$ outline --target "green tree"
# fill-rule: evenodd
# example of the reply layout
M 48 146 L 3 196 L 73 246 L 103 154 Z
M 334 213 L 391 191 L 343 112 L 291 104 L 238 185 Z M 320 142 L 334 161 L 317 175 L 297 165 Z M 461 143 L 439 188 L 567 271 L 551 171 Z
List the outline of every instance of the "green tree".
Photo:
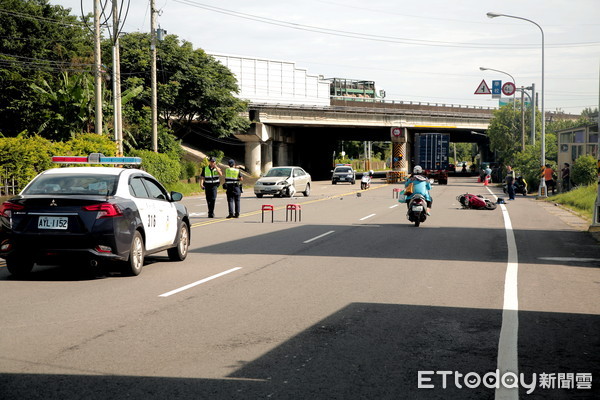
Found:
M 496 152 L 498 160 L 504 162 L 509 162 L 513 159 L 515 154 L 520 151 L 521 139 L 520 118 L 516 108 L 512 104 L 503 106 L 499 109 L 494 111 L 487 132 L 490 142 L 490 149 Z
M 57 140 L 65 140 L 80 132 L 90 132 L 94 105 L 94 84 L 89 75 L 81 74 L 70 76 L 68 72 L 63 72 L 57 85 L 53 88 L 46 80 L 42 80 L 42 87 L 34 83 L 30 85 L 41 98 L 46 101 L 47 106 L 39 111 L 44 121 L 36 132 L 47 138 Z
M 92 42 L 90 34 L 74 16 L 69 16 L 69 10 L 62 7 L 48 4 L 48 0 L 0 0 L 0 117 L 2 133 L 6 136 L 15 136 L 23 131 L 36 132 L 48 121 L 49 111 L 53 106 L 46 97 L 33 87 L 45 87 L 44 82 L 55 91 L 61 86 L 61 72 L 90 71 L 93 58 Z
M 193 49 L 191 43 L 185 41 L 181 43 L 176 35 L 168 35 L 158 46 L 158 107 L 163 121 L 170 126 L 175 121 L 173 127 L 186 133 L 192 129 L 192 124 L 200 123 L 207 130 L 220 137 L 228 136 L 235 132 L 248 130 L 249 121 L 240 115 L 247 109 L 247 104 L 232 95 L 238 92 L 236 79 L 228 69 L 200 49 Z M 137 79 L 124 82 L 126 86 L 140 83 L 145 87 L 142 95 L 132 104 L 135 110 L 140 110 L 150 104 L 150 77 L 148 73 L 150 66 L 150 35 L 142 33 L 125 34 L 120 40 L 122 45 L 121 62 L 121 73 L 125 76 L 135 77 Z
M 578 158 L 574 163 L 572 167 L 571 177 L 575 185 L 588 185 L 592 184 L 596 181 L 597 173 L 597 159 L 590 155 L 586 155 Z

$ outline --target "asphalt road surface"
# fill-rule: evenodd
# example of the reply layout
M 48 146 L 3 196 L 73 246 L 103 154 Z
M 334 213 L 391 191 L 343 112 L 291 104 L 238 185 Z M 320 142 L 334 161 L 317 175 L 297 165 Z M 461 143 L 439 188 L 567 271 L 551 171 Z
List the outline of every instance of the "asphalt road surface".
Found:
M 183 262 L 169 262 L 165 253 L 149 257 L 140 277 L 124 277 L 113 271 L 90 274 L 84 266 L 79 269 L 37 266 L 28 280 L 16 280 L 0 265 L 0 398 L 7 399 L 547 399 L 600 398 L 600 244 L 572 224 L 557 207 L 522 196 L 492 211 L 461 209 L 455 197 L 465 192 L 494 196 L 473 177 L 451 177 L 448 186 L 434 185 L 433 215 L 417 229 L 405 217 L 406 206 L 393 199 L 394 187 L 376 180 L 369 191 L 360 191 L 359 183 L 351 185 L 314 182 L 311 197 L 256 199 L 252 193 L 243 193 L 241 218 L 228 220 L 225 198 L 220 194 L 215 219 L 208 219 L 203 196 L 183 199 L 193 217 L 192 237 L 189 257 Z M 301 220 L 286 221 L 286 204 L 301 204 Z M 266 203 L 274 206 L 273 224 L 268 211 L 262 223 L 261 206 Z

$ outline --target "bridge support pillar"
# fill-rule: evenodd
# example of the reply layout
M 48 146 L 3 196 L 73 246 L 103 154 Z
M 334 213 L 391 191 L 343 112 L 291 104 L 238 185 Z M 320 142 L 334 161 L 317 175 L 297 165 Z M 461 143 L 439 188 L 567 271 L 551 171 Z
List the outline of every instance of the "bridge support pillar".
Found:
M 273 166 L 273 141 L 270 140 L 262 144 L 261 158 L 262 156 L 262 171 L 266 171 L 270 170 Z
M 261 173 L 261 143 L 258 141 L 247 141 L 245 144 L 245 163 L 248 174 L 249 173 L 253 176 L 259 176 Z
M 391 140 L 392 138 L 392 171 L 391 176 L 387 179 L 391 182 L 396 182 L 404 180 L 408 175 L 408 168 L 407 139 L 408 135 L 407 128 L 392 128 L 392 132 L 396 131 L 396 134 L 392 133 Z M 399 135 L 397 129 L 401 130 Z

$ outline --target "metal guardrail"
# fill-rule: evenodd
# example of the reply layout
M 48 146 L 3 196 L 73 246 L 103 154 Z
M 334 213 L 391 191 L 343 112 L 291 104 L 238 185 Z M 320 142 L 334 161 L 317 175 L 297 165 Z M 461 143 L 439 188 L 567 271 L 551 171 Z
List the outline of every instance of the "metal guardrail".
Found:
M 487 107 L 464 106 L 454 105 L 395 101 L 385 103 L 381 102 L 374 102 L 340 101 L 332 100 L 332 104 L 328 106 L 316 105 L 289 104 L 273 103 L 250 103 L 249 108 L 262 109 L 309 111 L 329 112 L 334 113 L 340 112 L 361 114 L 362 113 L 375 113 L 388 115 L 393 114 L 445 116 L 450 116 L 455 117 L 459 116 L 473 118 L 482 118 L 489 119 L 495 108 Z

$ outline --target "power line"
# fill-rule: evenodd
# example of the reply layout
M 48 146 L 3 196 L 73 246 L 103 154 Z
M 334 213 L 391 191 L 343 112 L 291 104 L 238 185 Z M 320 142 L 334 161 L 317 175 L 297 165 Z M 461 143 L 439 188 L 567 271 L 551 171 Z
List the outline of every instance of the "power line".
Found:
M 190 0 L 173 0 L 179 3 L 214 12 L 263 23 L 293 29 L 331 35 L 372 41 L 396 43 L 437 47 L 478 48 L 519 49 L 527 49 L 538 48 L 539 44 L 488 44 L 484 43 L 480 44 L 472 43 L 454 42 L 436 41 L 395 37 L 369 34 L 325 28 L 294 23 L 286 21 L 259 16 L 216 7 Z M 582 43 L 574 43 L 546 44 L 546 47 L 580 47 L 599 46 L 600 42 L 584 42 Z
M 85 26 L 81 22 L 75 21 L 65 21 L 57 19 L 54 19 L 36 16 L 35 15 L 27 14 L 11 11 L 4 9 L 0 9 L 0 14 L 4 14 L 13 16 L 32 19 L 45 22 L 68 26 L 75 26 L 80 27 Z M 77 18 L 72 16 L 71 16 L 73 18 Z

